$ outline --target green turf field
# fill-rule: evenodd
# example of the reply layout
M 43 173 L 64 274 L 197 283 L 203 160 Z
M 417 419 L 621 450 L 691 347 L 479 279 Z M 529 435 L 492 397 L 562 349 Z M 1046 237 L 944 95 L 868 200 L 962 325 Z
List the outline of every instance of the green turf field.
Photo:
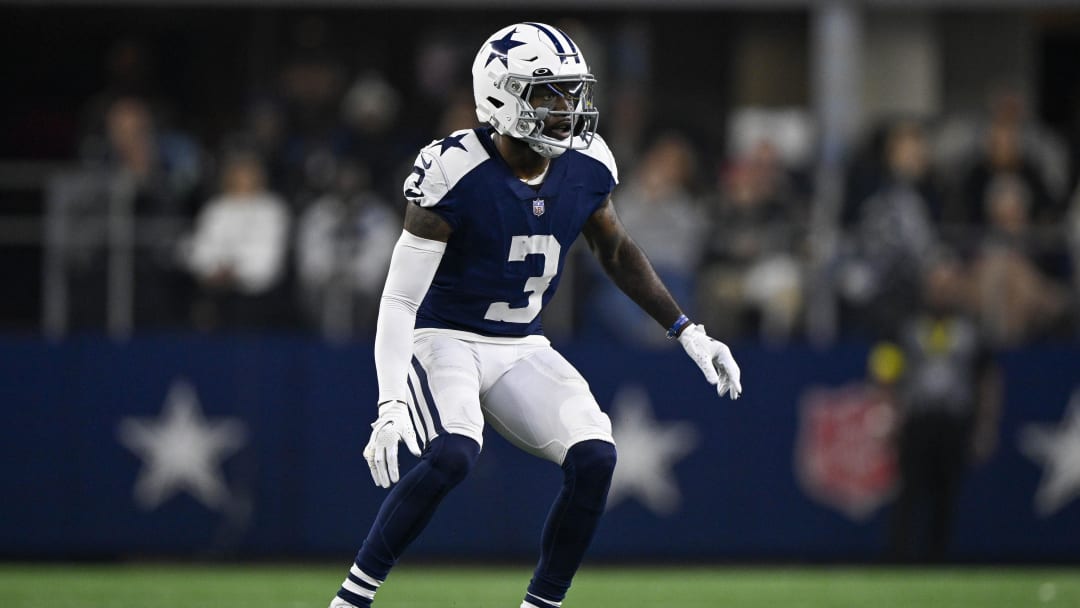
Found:
M 894 608 L 969 608 L 1080 607 L 1080 569 L 897 569 L 875 568 L 595 567 L 583 568 L 564 608 Z M 324 608 L 344 575 L 343 567 L 315 566 L 208 566 L 38 565 L 0 564 L 0 608 Z M 420 567 L 406 564 L 399 568 L 379 593 L 378 608 L 518 608 L 529 567 L 481 568 Z

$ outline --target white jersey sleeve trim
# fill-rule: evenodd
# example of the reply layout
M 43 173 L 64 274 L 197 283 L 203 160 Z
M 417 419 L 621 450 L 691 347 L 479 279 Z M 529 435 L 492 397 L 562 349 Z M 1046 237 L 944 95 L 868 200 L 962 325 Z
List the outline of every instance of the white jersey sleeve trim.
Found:
M 594 159 L 602 163 L 610 172 L 615 183 L 619 183 L 618 169 L 613 155 L 605 140 L 597 133 L 588 148 L 580 150 L 581 153 Z
M 429 288 L 446 249 L 446 243 L 416 236 L 404 230 L 394 248 L 386 281 L 380 303 L 374 349 L 376 371 L 379 387 L 378 403 L 393 400 L 408 402 L 407 378 L 413 353 L 413 335 L 417 310 Z
M 403 186 L 403 193 L 407 200 L 422 207 L 433 207 L 445 196 L 449 189 L 443 169 L 437 158 L 437 151 L 434 155 L 429 148 L 422 149 L 414 162 L 413 171 L 406 179 Z
M 406 199 L 413 203 L 426 208 L 434 207 L 447 195 L 462 178 L 490 157 L 487 151 L 479 141 L 474 130 L 461 130 L 453 133 L 446 138 L 434 141 L 420 151 L 414 163 L 412 173 L 404 180 L 403 191 Z

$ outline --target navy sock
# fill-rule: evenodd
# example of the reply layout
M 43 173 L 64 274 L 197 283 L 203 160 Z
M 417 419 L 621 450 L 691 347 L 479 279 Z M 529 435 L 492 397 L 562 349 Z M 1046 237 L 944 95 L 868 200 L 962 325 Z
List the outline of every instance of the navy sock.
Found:
M 563 464 L 564 484 L 549 513 L 541 538 L 541 557 L 529 586 L 525 602 L 540 607 L 556 605 L 563 600 L 575 574 L 581 563 L 603 513 L 616 461 L 615 445 L 601 440 L 589 440 L 574 445 L 569 450 Z
M 357 606 L 370 605 L 375 591 L 408 546 L 426 526 L 444 497 L 464 479 L 479 455 L 480 447 L 474 440 L 461 435 L 449 434 L 439 436 L 431 442 L 420 460 L 393 488 L 384 501 L 366 539 L 357 555 L 348 579 L 337 595 Z

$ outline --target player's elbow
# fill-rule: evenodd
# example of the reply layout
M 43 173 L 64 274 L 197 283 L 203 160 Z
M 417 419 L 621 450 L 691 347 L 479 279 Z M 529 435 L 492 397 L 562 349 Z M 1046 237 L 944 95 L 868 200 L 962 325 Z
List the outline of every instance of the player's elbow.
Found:
M 394 309 L 402 311 L 412 315 L 416 315 L 419 305 L 419 301 L 403 293 L 387 290 L 385 290 L 381 296 L 380 307 L 387 310 Z

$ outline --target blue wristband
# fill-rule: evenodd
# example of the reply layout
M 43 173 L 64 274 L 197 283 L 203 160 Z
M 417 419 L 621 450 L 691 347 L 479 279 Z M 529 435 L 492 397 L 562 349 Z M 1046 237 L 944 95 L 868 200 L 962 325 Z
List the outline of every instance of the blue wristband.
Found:
M 666 335 L 668 339 L 676 338 L 681 330 L 691 322 L 685 314 L 679 317 L 667 331 Z

